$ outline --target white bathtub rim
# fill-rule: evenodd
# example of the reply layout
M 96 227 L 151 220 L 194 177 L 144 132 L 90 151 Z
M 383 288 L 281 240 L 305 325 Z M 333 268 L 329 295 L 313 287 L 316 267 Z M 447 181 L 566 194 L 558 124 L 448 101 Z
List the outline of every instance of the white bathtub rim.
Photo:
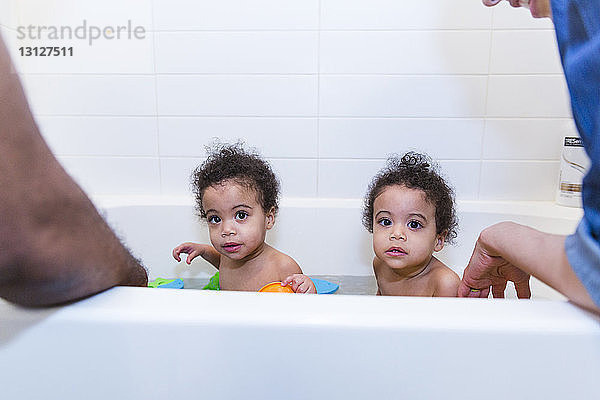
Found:
M 74 304 L 54 308 L 53 312 L 17 307 L 0 299 L 0 322 L 7 323 L 12 320 L 24 319 L 35 321 L 37 315 L 46 323 L 74 322 L 83 323 L 122 323 L 202 325 L 213 325 L 237 327 L 248 326 L 303 328 L 377 329 L 391 331 L 409 330 L 422 331 L 454 331 L 513 334 L 538 333 L 564 335 L 594 335 L 600 337 L 600 317 L 564 301 L 530 300 L 511 300 L 360 296 L 292 295 L 234 292 L 117 287 Z

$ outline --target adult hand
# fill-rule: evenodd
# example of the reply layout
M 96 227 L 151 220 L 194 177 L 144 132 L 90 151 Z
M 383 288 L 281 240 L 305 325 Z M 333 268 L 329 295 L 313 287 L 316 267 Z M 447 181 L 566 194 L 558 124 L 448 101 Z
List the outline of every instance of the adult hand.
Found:
M 514 282 L 518 298 L 531 298 L 531 293 L 529 283 L 530 275 L 506 260 L 487 243 L 485 239 L 493 241 L 493 235 L 490 235 L 497 226 L 493 226 L 488 228 L 480 235 L 468 265 L 464 271 L 463 278 L 459 286 L 458 293 L 458 297 L 470 297 L 487 298 L 491 287 L 493 298 L 504 298 L 504 293 L 508 281 Z

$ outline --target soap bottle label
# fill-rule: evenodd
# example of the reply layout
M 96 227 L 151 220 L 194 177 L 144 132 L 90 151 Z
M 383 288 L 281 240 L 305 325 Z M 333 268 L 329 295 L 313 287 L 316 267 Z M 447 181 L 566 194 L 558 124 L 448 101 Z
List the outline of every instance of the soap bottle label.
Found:
M 589 166 L 589 160 L 585 152 L 581 139 L 578 137 L 564 137 L 561 153 L 559 183 L 558 191 L 556 200 L 558 204 L 573 207 L 581 207 L 581 202 L 582 180 Z

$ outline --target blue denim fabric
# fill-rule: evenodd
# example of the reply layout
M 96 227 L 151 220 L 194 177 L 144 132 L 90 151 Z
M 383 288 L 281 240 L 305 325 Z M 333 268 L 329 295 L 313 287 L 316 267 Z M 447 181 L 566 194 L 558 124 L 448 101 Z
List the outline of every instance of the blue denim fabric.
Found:
M 561 58 L 570 94 L 573 116 L 586 151 L 591 160 L 591 166 L 583 181 L 583 197 L 584 216 L 575 234 L 568 237 L 565 243 L 569 263 L 590 294 L 596 304 L 600 307 L 600 94 L 600 1 L 592 0 L 551 0 L 554 22 Z
M 567 237 L 565 241 L 565 248 L 568 260 L 576 274 L 587 290 L 595 304 L 600 306 L 600 251 L 598 242 L 591 234 L 590 228 L 585 218 L 580 223 L 575 233 Z

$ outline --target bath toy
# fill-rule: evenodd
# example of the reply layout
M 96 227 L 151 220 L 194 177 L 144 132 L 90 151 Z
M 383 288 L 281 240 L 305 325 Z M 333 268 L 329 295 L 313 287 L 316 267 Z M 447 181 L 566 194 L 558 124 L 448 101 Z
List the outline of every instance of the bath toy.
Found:
M 330 294 L 334 293 L 339 289 L 339 285 L 335 283 L 320 279 L 312 278 L 311 279 L 316 287 L 317 293 L 318 294 Z
M 179 279 L 171 279 L 157 278 L 152 282 L 148 282 L 148 287 L 157 288 L 167 288 L 180 289 L 184 288 L 184 284 L 183 280 Z
M 294 292 L 290 286 L 281 286 L 281 282 L 272 282 L 262 287 L 258 292 L 270 292 L 289 293 L 294 293 Z
M 219 281 L 219 272 L 217 271 L 210 279 L 208 283 L 208 284 L 203 287 L 203 290 L 220 290 Z
M 311 279 L 315 285 L 318 294 L 331 294 L 336 292 L 339 288 L 338 284 L 321 279 L 311 278 Z M 219 272 L 217 271 L 210 279 L 207 285 L 202 288 L 205 290 L 220 290 L 219 283 Z M 275 282 L 280 287 L 278 288 L 274 285 L 273 285 L 277 290 L 270 290 L 266 287 L 272 284 L 266 285 L 258 291 L 267 291 L 271 292 L 274 291 L 278 291 L 293 292 L 289 286 L 281 287 L 280 282 Z

